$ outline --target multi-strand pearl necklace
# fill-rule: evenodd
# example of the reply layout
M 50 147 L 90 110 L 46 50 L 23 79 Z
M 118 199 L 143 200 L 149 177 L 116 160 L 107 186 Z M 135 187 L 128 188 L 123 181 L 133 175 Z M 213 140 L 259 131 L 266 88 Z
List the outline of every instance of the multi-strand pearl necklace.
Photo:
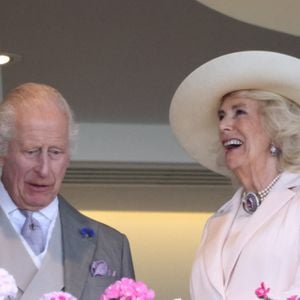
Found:
M 243 207 L 246 212 L 250 214 L 253 214 L 261 204 L 264 199 L 268 195 L 275 184 L 278 180 L 280 176 L 280 174 L 278 174 L 266 188 L 261 191 L 257 192 L 244 192 L 242 201 Z

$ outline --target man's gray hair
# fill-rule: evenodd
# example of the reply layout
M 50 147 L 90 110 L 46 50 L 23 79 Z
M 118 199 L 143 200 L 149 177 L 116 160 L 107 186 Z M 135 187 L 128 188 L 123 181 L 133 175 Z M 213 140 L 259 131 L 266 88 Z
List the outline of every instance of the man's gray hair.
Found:
M 7 152 L 9 143 L 13 137 L 15 132 L 15 127 L 17 111 L 28 110 L 35 108 L 44 107 L 50 103 L 55 105 L 60 111 L 66 115 L 68 121 L 69 131 L 69 137 L 70 149 L 74 145 L 74 141 L 78 131 L 74 119 L 74 115 L 69 105 L 62 95 L 62 94 L 52 87 L 44 84 L 34 83 L 25 83 L 10 91 L 6 96 L 0 106 L 0 156 L 4 156 Z

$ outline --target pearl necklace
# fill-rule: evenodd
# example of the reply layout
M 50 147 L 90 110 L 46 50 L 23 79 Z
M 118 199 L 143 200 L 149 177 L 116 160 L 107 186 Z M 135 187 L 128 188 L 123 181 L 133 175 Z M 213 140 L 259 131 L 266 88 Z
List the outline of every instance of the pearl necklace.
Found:
M 280 177 L 280 174 L 275 177 L 267 187 L 261 191 L 257 192 L 245 192 L 243 193 L 243 197 L 242 204 L 245 211 L 250 214 L 253 214 L 261 204 L 263 200 L 264 200 Z

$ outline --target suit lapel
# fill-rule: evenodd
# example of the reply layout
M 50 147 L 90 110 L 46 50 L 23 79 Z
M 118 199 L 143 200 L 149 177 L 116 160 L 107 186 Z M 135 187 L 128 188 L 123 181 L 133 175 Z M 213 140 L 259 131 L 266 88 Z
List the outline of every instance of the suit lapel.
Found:
M 79 299 L 81 294 L 82 294 L 85 282 L 81 279 L 87 278 L 90 271 L 90 266 L 92 262 L 94 252 L 96 247 L 95 244 L 95 238 L 86 238 L 82 237 L 79 231 L 83 227 L 92 228 L 97 236 L 96 228 L 93 228 L 91 224 L 87 222 L 85 218 L 81 218 L 77 211 L 75 210 L 60 197 L 60 212 L 62 228 L 62 235 L 64 259 L 64 272 L 65 290 L 69 292 Z

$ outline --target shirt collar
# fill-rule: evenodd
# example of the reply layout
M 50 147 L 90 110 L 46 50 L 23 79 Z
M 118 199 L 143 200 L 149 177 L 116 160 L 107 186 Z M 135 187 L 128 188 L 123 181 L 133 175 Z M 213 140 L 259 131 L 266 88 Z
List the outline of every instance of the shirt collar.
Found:
M 1 180 L 0 183 L 0 205 L 3 210 L 6 214 L 8 216 L 18 210 L 18 208 L 9 195 L 4 186 Z M 56 196 L 53 201 L 51 201 L 49 205 L 39 210 L 40 215 L 41 214 L 45 217 L 50 220 L 52 220 L 56 217 L 58 209 L 58 200 L 57 196 Z

